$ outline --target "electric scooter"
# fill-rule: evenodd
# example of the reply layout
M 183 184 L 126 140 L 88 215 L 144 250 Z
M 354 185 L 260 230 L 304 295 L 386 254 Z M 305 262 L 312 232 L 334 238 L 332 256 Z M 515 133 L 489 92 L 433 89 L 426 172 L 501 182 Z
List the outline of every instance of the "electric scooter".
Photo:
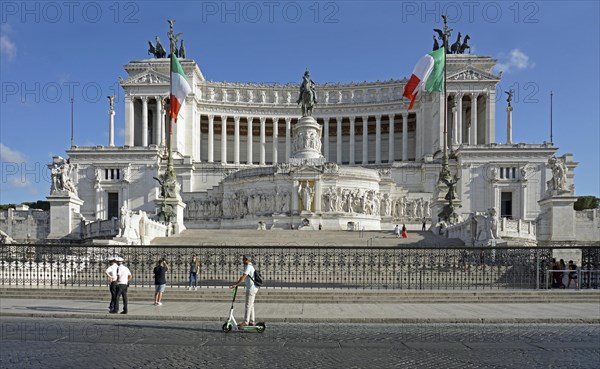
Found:
M 257 325 L 252 326 L 248 326 L 240 327 L 237 323 L 234 317 L 234 304 L 237 294 L 238 287 L 233 288 L 233 297 L 229 317 L 227 321 L 223 324 L 222 328 L 225 333 L 227 333 L 234 329 L 238 331 L 243 331 L 263 333 L 266 328 L 265 322 L 259 322 L 255 324 Z

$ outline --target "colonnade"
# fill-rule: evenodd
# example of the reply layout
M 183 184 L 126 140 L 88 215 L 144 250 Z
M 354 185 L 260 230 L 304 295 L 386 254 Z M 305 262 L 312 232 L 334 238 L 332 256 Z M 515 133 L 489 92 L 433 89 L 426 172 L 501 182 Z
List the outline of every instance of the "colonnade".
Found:
M 286 162 L 291 154 L 291 133 L 292 123 L 297 118 L 287 117 L 246 116 L 219 114 L 200 114 L 200 120 L 202 127 L 198 133 L 202 135 L 204 131 L 207 137 L 197 141 L 206 145 L 206 150 L 198 150 L 201 154 L 200 161 L 212 163 L 217 162 L 224 164 L 253 164 L 264 165 L 269 163 Z M 348 153 L 348 159 L 345 163 L 350 165 L 389 162 L 400 160 L 407 161 L 414 158 L 414 153 L 409 157 L 409 144 L 408 113 L 384 114 L 343 117 L 344 116 L 316 118 L 322 125 L 322 141 L 323 153 L 327 160 L 343 164 L 343 153 Z M 375 155 L 374 160 L 369 160 L 370 142 L 369 128 L 372 124 L 371 120 L 375 120 Z M 360 158 L 356 158 L 356 148 L 357 140 L 356 133 L 357 121 L 362 125 L 362 136 L 359 143 L 364 154 Z M 246 153 L 244 161 L 240 160 L 240 154 L 243 149 L 241 141 L 241 129 L 246 130 Z M 382 147 L 382 128 L 384 124 L 388 124 L 387 135 L 388 143 L 386 147 Z M 395 152 L 398 136 L 401 136 L 401 155 L 396 157 Z M 279 139 L 279 131 L 283 122 L 285 122 L 285 138 Z M 344 128 L 343 124 L 344 119 L 349 122 L 349 134 L 343 135 Z M 279 153 L 280 145 L 285 141 L 285 153 Z M 258 161 L 254 157 L 254 151 L 257 144 L 259 152 Z M 396 134 L 396 123 L 402 127 L 401 135 Z M 215 126 L 220 127 L 220 137 L 215 135 Z M 257 123 L 259 136 L 258 140 L 254 138 Z M 271 146 L 270 154 L 267 158 L 267 145 Z M 344 136 L 349 136 L 349 142 L 344 142 Z M 228 144 L 233 144 L 233 150 L 228 150 Z M 233 140 L 231 136 L 231 126 L 233 122 Z M 216 159 L 216 151 L 220 151 L 220 157 Z M 416 121 L 416 114 L 410 114 Z M 383 117 L 387 118 L 387 122 L 382 122 Z M 335 130 L 334 135 L 330 134 L 331 130 Z M 271 133 L 268 137 L 267 130 Z

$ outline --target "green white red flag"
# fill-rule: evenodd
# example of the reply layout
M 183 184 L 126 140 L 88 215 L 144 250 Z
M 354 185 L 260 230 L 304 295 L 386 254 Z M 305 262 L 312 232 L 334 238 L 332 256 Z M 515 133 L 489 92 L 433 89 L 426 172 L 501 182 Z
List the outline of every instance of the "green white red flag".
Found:
M 420 91 L 435 92 L 433 91 L 442 92 L 444 87 L 444 72 L 445 50 L 443 47 L 426 54 L 417 63 L 409 80 L 405 86 L 403 96 L 409 98 L 411 102 L 407 110 L 411 110 L 413 106 L 418 93 Z
M 171 59 L 170 63 L 171 69 L 170 96 L 170 117 L 176 124 L 178 115 L 187 95 L 191 93 L 191 88 L 187 81 L 182 67 L 174 53 L 171 53 Z

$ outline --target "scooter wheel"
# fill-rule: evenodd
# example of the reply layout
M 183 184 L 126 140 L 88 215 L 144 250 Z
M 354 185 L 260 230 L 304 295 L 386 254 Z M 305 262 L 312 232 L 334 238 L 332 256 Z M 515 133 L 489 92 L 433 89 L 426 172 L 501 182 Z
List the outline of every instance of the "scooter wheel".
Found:
M 222 329 L 225 333 L 227 333 L 231 331 L 232 329 L 232 325 L 227 322 L 223 324 Z
M 266 327 L 265 323 L 261 322 L 257 323 L 256 326 L 257 332 L 262 333 L 265 331 Z

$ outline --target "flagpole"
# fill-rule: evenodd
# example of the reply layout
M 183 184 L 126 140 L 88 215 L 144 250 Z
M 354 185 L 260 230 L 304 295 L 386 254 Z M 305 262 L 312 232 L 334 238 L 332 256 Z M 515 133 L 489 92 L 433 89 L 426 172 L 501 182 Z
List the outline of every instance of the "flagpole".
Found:
M 553 98 L 553 93 L 551 90 L 550 97 L 550 143 L 553 143 L 553 104 L 552 106 Z
M 442 166 L 442 170 L 439 177 L 449 178 L 450 175 L 448 167 L 448 155 L 447 150 L 448 146 L 447 141 L 447 80 L 446 82 L 447 74 L 447 68 L 446 64 L 447 54 L 448 36 L 449 30 L 447 24 L 447 16 L 442 15 L 444 22 L 443 32 L 444 38 L 444 42 L 443 46 L 444 50 L 444 63 L 443 67 L 444 71 L 444 78 L 443 82 L 444 88 L 444 102 L 443 107 L 444 111 L 443 116 L 443 149 Z

